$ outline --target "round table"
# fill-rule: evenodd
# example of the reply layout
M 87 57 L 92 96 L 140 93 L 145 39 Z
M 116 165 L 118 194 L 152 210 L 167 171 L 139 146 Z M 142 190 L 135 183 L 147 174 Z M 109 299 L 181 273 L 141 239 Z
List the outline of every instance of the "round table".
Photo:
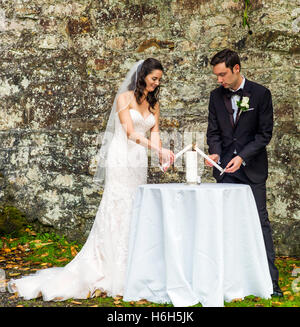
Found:
M 133 207 L 129 243 L 127 276 L 124 293 L 123 301 L 136 301 L 143 299 L 158 303 L 171 303 L 175 306 L 190 306 L 200 302 L 203 306 L 223 306 L 225 301 L 252 295 L 269 299 L 273 291 L 262 232 L 254 198 L 250 186 L 242 184 L 205 183 L 198 185 L 174 184 L 152 184 L 142 185 L 138 187 Z

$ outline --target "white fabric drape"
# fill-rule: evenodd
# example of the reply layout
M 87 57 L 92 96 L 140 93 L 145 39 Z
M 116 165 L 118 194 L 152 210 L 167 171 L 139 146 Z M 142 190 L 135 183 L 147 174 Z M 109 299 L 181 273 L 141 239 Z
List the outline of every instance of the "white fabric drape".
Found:
M 273 291 L 262 232 L 255 202 L 251 189 L 248 185 L 234 184 L 207 184 L 195 185 L 173 184 L 149 184 L 139 186 L 136 196 L 131 224 L 131 230 L 129 248 L 129 257 L 124 297 L 124 301 L 134 301 L 142 299 L 160 303 L 168 302 L 176 306 L 190 306 L 199 302 L 204 306 L 224 306 L 224 301 L 230 301 L 235 298 L 242 298 L 250 294 L 265 298 L 269 298 Z

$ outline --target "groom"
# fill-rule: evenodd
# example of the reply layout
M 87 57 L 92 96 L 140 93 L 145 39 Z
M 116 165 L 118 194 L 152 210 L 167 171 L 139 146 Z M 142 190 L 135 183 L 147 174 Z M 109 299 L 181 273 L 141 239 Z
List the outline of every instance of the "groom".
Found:
M 213 174 L 218 183 L 238 183 L 247 184 L 251 187 L 256 203 L 262 228 L 270 272 L 273 284 L 273 296 L 284 296 L 278 284 L 279 273 L 274 263 L 275 257 L 271 228 L 266 207 L 266 182 L 268 175 L 268 163 L 266 147 L 272 138 L 273 120 L 273 111 L 271 95 L 270 91 L 263 86 L 248 80 L 241 73 L 241 63 L 237 53 L 228 48 L 214 55 L 210 63 L 213 67 L 213 72 L 217 77 L 217 82 L 222 85 L 210 93 L 207 135 L 207 141 L 209 148 L 210 158 L 227 170 L 222 176 L 214 167 Z M 207 160 L 205 165 L 212 166 Z

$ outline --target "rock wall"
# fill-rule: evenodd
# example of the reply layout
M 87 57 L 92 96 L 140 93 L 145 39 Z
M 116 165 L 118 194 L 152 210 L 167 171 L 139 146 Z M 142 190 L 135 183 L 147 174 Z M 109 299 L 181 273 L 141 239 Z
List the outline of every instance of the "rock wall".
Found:
M 227 47 L 237 50 L 241 57 L 243 75 L 266 86 L 272 91 L 275 120 L 274 135 L 268 148 L 270 159 L 270 172 L 268 182 L 268 206 L 277 253 L 287 255 L 300 255 L 299 217 L 299 136 L 300 4 L 300 0 L 253 0 L 249 14 L 251 33 L 242 26 L 243 1 L 200 0 L 0 0 L 0 183 L 0 204 L 12 204 L 24 212 L 30 223 L 49 228 L 65 234 L 70 238 L 84 241 L 92 224 L 102 193 L 92 183 L 92 173 L 89 168 L 98 146 L 96 140 L 97 134 L 104 130 L 117 87 L 132 63 L 151 56 L 161 60 L 165 69 L 161 94 L 161 133 L 171 133 L 195 130 L 206 132 L 209 92 L 218 85 L 208 62 L 215 52 Z M 149 171 L 149 183 L 182 181 L 183 173 L 176 169 L 163 176 L 157 168 L 151 167 Z M 205 167 L 202 178 L 203 182 L 214 182 L 210 170 Z

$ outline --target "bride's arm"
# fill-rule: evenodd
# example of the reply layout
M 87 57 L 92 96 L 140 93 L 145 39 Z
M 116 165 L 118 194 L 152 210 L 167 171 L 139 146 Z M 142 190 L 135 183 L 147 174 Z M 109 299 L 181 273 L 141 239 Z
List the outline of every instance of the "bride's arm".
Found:
M 136 143 L 141 145 L 154 151 L 160 156 L 163 156 L 165 160 L 168 156 L 172 163 L 174 159 L 174 155 L 172 152 L 165 149 L 161 148 L 160 143 L 160 138 L 158 142 L 157 136 L 153 137 L 150 137 L 150 140 L 145 137 L 134 130 L 134 126 L 130 115 L 129 108 L 129 103 L 127 98 L 126 100 L 126 95 L 121 94 L 117 101 L 117 110 L 119 117 L 121 123 L 126 133 L 128 138 Z M 159 139 L 159 133 L 154 133 L 157 134 Z M 151 130 L 151 135 L 153 134 Z M 158 124 L 158 121 L 155 122 Z
M 151 129 L 150 139 L 151 143 L 155 145 L 155 147 L 162 148 L 162 143 L 160 138 L 159 127 L 160 109 L 158 101 L 155 106 L 154 113 L 155 120 L 155 124 Z
M 135 142 L 136 143 L 155 151 L 159 152 L 160 148 L 156 145 L 151 143 L 152 142 L 142 135 L 138 133 L 134 130 L 134 126 L 131 117 L 129 110 L 130 101 L 129 101 L 127 96 L 125 95 L 127 94 L 121 94 L 117 100 L 117 110 L 119 117 L 121 123 L 127 135 L 127 138 Z

